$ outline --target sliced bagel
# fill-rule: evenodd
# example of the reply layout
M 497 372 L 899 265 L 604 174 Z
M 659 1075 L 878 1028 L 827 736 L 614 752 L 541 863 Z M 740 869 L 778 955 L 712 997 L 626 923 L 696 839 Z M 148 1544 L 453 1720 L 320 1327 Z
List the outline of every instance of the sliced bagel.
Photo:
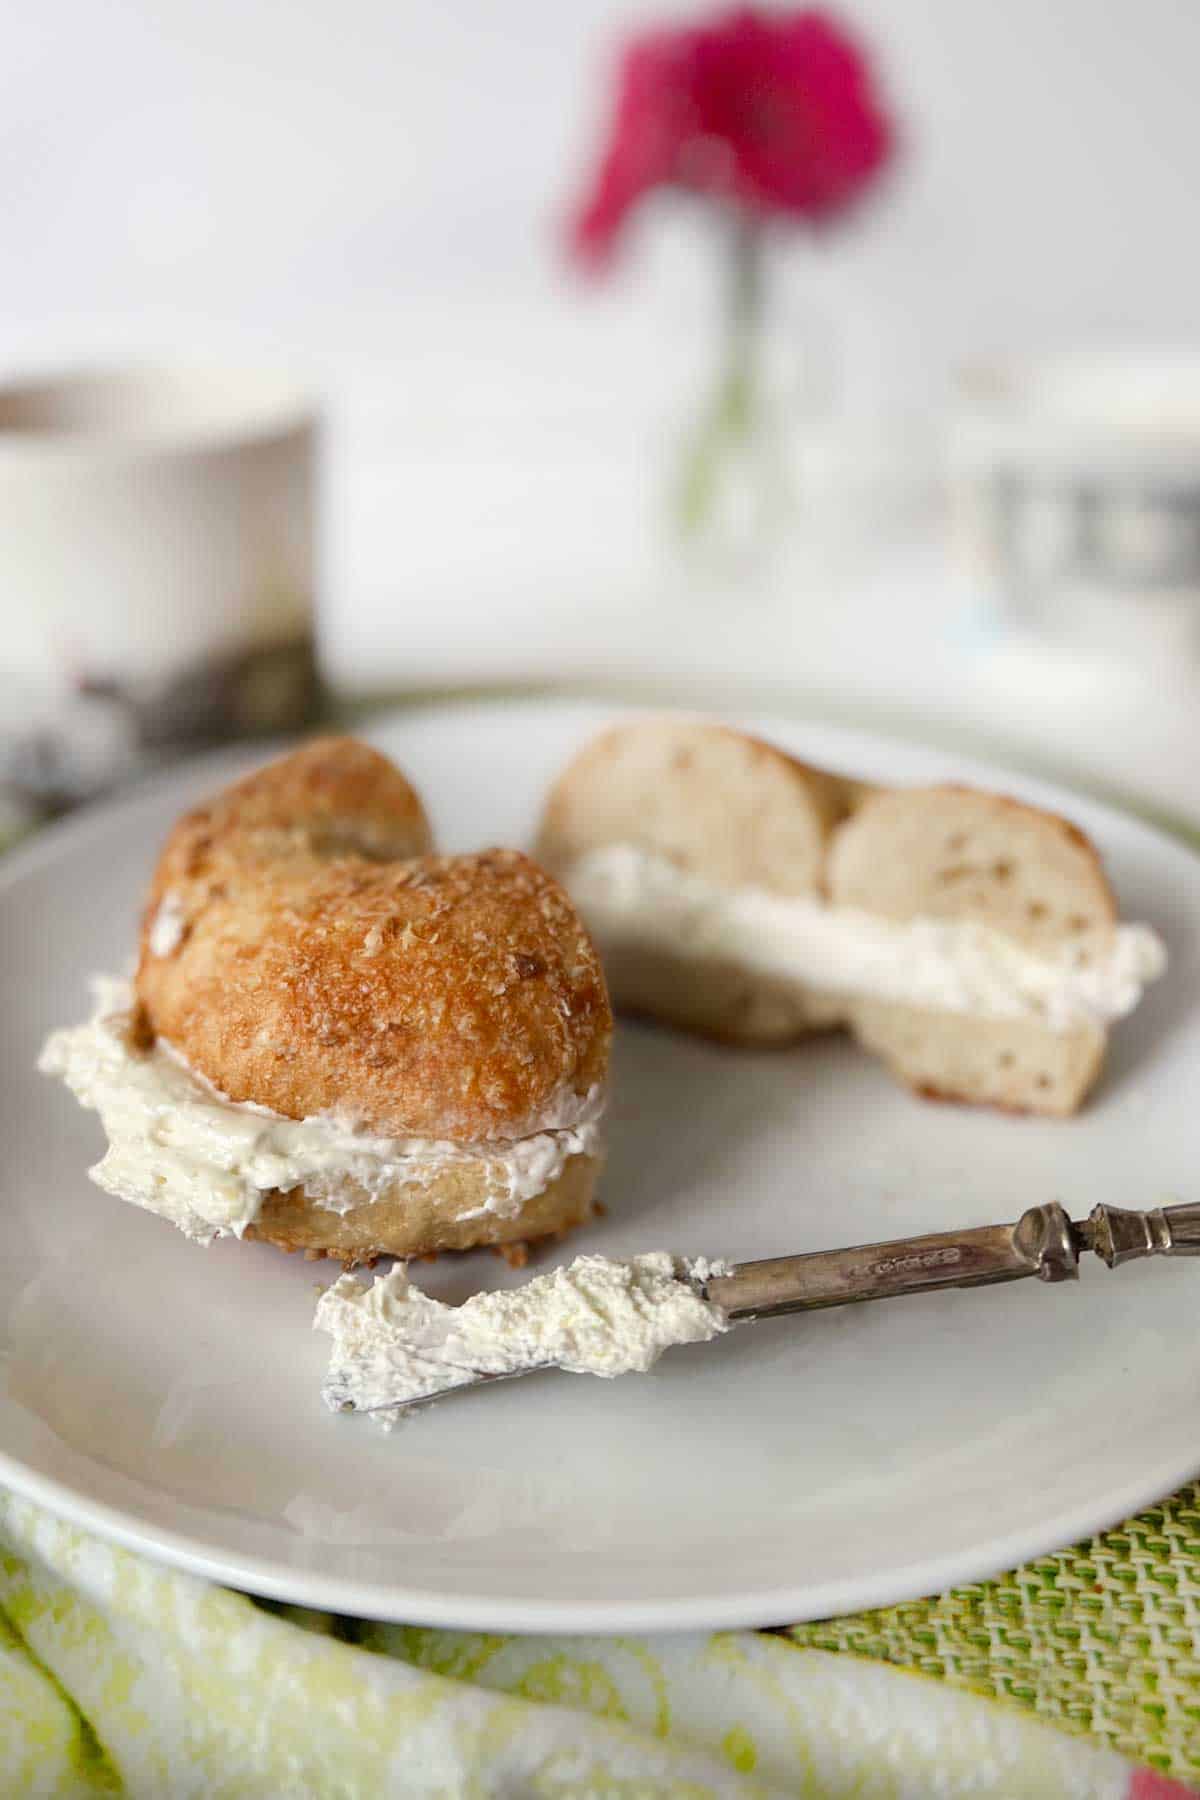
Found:
M 691 720 L 645 719 L 607 731 L 578 754 L 550 791 L 538 851 L 572 893 L 599 941 L 617 1006 L 741 1043 L 784 1042 L 822 1025 L 847 1024 L 903 1078 L 926 1093 L 1054 1114 L 1074 1110 L 1100 1070 L 1109 1022 L 1130 1008 L 1163 965 L 1161 947 L 1145 928 L 1123 928 L 1097 853 L 1080 831 L 1058 817 L 1012 800 L 966 788 L 878 789 L 813 769 L 725 726 Z
M 231 1232 L 348 1260 L 519 1241 L 568 1228 L 588 1213 L 600 1160 L 599 1125 L 607 1079 L 612 1017 L 597 953 L 563 889 L 521 853 L 501 849 L 460 857 L 435 857 L 419 797 L 384 757 L 350 740 L 324 740 L 287 756 L 182 818 L 163 849 L 144 917 L 133 1001 L 108 998 L 88 1025 L 54 1035 L 42 1060 L 103 1116 L 111 1151 L 94 1173 L 100 1184 L 168 1217 L 202 1242 Z

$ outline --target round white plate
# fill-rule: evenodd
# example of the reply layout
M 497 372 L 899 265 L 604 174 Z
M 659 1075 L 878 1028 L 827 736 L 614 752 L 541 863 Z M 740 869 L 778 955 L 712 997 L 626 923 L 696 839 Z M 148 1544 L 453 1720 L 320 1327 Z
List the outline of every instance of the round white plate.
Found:
M 170 1561 L 264 1594 L 363 1615 L 482 1628 L 616 1630 L 779 1623 L 893 1602 L 987 1575 L 1107 1525 L 1174 1488 L 1200 1467 L 1200 1265 L 1089 1266 L 1077 1287 L 1020 1284 L 767 1323 L 671 1355 L 644 1378 L 539 1377 L 450 1399 L 385 1435 L 364 1419 L 329 1415 L 318 1399 L 327 1341 L 309 1328 L 321 1266 L 228 1240 L 202 1252 L 161 1221 L 102 1195 L 84 1173 L 102 1146 L 96 1119 L 32 1068 L 45 1031 L 85 1013 L 87 973 L 124 965 L 155 848 L 178 811 L 234 771 L 226 757 L 52 833 L 0 869 L 0 1144 L 0 1479 L 91 1528 Z M 1200 860 L 1143 824 L 959 759 L 855 734 L 773 721 L 762 729 L 820 763 L 895 782 L 954 776 L 1006 787 L 1075 816 L 1102 844 L 1127 914 L 1152 921 L 1169 942 L 1173 970 L 1118 1033 L 1104 1085 L 1082 1116 L 1068 1123 L 1019 1119 L 918 1102 L 846 1041 L 819 1041 L 783 1053 L 737 1053 L 640 1027 L 620 1032 L 605 1218 L 553 1256 L 586 1247 L 618 1256 L 658 1247 L 745 1259 L 1005 1218 L 1053 1196 L 1079 1214 L 1099 1200 L 1139 1206 L 1198 1194 Z M 614 708 L 517 703 L 408 713 L 372 733 L 416 779 L 448 849 L 528 841 L 548 778 Z M 421 1281 L 448 1299 L 517 1278 L 484 1252 L 421 1267 Z

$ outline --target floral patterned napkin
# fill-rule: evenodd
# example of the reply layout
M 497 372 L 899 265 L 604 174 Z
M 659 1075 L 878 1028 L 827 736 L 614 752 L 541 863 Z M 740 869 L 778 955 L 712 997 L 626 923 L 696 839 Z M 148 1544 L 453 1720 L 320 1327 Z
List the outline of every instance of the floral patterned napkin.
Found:
M 17 1796 L 271 1797 L 351 1800 L 369 1796 L 638 1800 L 793 1796 L 811 1800 L 986 1800 L 1166 1800 L 1187 1791 L 1114 1753 L 1064 1736 L 1013 1707 L 856 1657 L 801 1648 L 778 1635 L 748 1633 L 630 1638 L 505 1637 L 375 1625 L 264 1605 L 95 1539 L 24 1500 L 0 1494 L 0 1793 Z

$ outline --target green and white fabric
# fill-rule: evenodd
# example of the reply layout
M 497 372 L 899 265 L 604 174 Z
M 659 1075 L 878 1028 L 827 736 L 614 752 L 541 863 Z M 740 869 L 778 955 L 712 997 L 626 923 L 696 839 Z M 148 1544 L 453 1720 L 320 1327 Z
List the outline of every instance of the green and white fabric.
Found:
M 753 1633 L 630 1638 L 519 1638 L 374 1625 L 265 1605 L 98 1541 L 23 1500 L 0 1496 L 0 1794 L 38 1796 L 128 1795 L 233 1800 L 378 1796 L 626 1800 L 791 1797 L 813 1800 L 917 1800 L 991 1796 L 1044 1800 L 1161 1800 L 1184 1791 L 1133 1765 L 1114 1747 L 1065 1735 L 1035 1718 L 1036 1678 L 1019 1689 L 1016 1652 L 1038 1663 L 1034 1643 L 1021 1644 L 1006 1584 L 803 1633 L 838 1649 L 803 1648 L 788 1635 Z M 1143 1521 L 1077 1557 L 1053 1558 L 1014 1578 L 1026 1596 L 1031 1581 L 1063 1595 L 1049 1649 L 1083 1686 L 1090 1661 L 1111 1676 L 1083 1609 L 1075 1638 L 1065 1615 L 1082 1588 L 1139 1598 L 1146 1660 L 1123 1674 L 1147 1695 L 1146 1733 L 1131 1746 L 1182 1769 L 1189 1767 L 1187 1677 L 1175 1678 L 1172 1648 L 1184 1651 L 1178 1616 L 1146 1581 L 1147 1546 L 1171 1540 Z M 1103 1711 L 1104 1679 L 1085 1721 L 1099 1738 L 1129 1738 L 1128 1722 Z M 844 1651 L 859 1632 L 858 1648 L 950 1677 L 932 1681 Z M 978 1697 L 960 1681 L 1008 1692 L 1020 1706 Z M 1168 1727 L 1147 1702 L 1151 1691 L 1164 1691 Z M 1193 1667 L 1194 1639 L 1178 1668 Z

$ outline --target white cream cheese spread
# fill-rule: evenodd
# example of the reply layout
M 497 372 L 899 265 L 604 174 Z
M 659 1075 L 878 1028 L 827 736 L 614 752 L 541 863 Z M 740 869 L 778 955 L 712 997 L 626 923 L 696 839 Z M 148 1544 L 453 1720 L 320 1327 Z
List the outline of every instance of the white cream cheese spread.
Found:
M 647 1371 L 666 1348 L 708 1340 L 729 1328 L 728 1318 L 692 1285 L 725 1265 L 687 1263 L 661 1251 L 623 1262 L 588 1254 L 511 1290 L 479 1293 L 457 1307 L 445 1305 L 413 1286 L 403 1264 L 365 1286 L 349 1275 L 342 1276 L 319 1300 L 313 1325 L 334 1339 L 322 1397 L 333 1410 L 370 1410 L 388 1423 L 398 1410 L 422 1398 L 469 1383 L 481 1374 L 509 1374 L 544 1365 L 605 1377 Z
M 827 993 L 876 998 L 931 1009 L 1035 1021 L 1062 1032 L 1084 1022 L 1106 1023 L 1133 1011 L 1148 984 L 1165 972 L 1166 951 L 1156 934 L 1145 925 L 1118 926 L 1108 941 L 1067 944 L 1053 957 L 1038 955 L 1016 941 L 973 920 L 921 917 L 900 923 L 859 910 L 747 888 L 726 888 L 683 870 L 668 859 L 624 842 L 584 854 L 567 870 L 564 882 L 604 951 L 624 944 L 669 952 L 695 961 L 726 960 Z
M 208 1083 L 160 1038 L 148 1051 L 135 1047 L 129 1035 L 130 986 L 125 982 L 99 977 L 94 983 L 96 1007 L 90 1022 L 52 1033 L 38 1062 L 42 1072 L 61 1077 L 84 1106 L 98 1112 L 109 1141 L 108 1152 L 89 1173 L 101 1188 L 166 1218 L 199 1243 L 230 1234 L 240 1237 L 258 1215 L 265 1193 L 302 1187 L 315 1203 L 339 1213 L 363 1202 L 360 1191 L 345 1197 L 348 1183 L 374 1197 L 396 1182 L 426 1186 L 452 1163 L 486 1161 L 489 1193 L 481 1210 L 510 1217 L 557 1178 L 570 1157 L 598 1152 L 604 1093 L 564 1097 L 542 1131 L 520 1139 L 471 1143 L 416 1137 L 379 1138 L 331 1115 L 292 1120 L 250 1103 L 235 1103 Z

